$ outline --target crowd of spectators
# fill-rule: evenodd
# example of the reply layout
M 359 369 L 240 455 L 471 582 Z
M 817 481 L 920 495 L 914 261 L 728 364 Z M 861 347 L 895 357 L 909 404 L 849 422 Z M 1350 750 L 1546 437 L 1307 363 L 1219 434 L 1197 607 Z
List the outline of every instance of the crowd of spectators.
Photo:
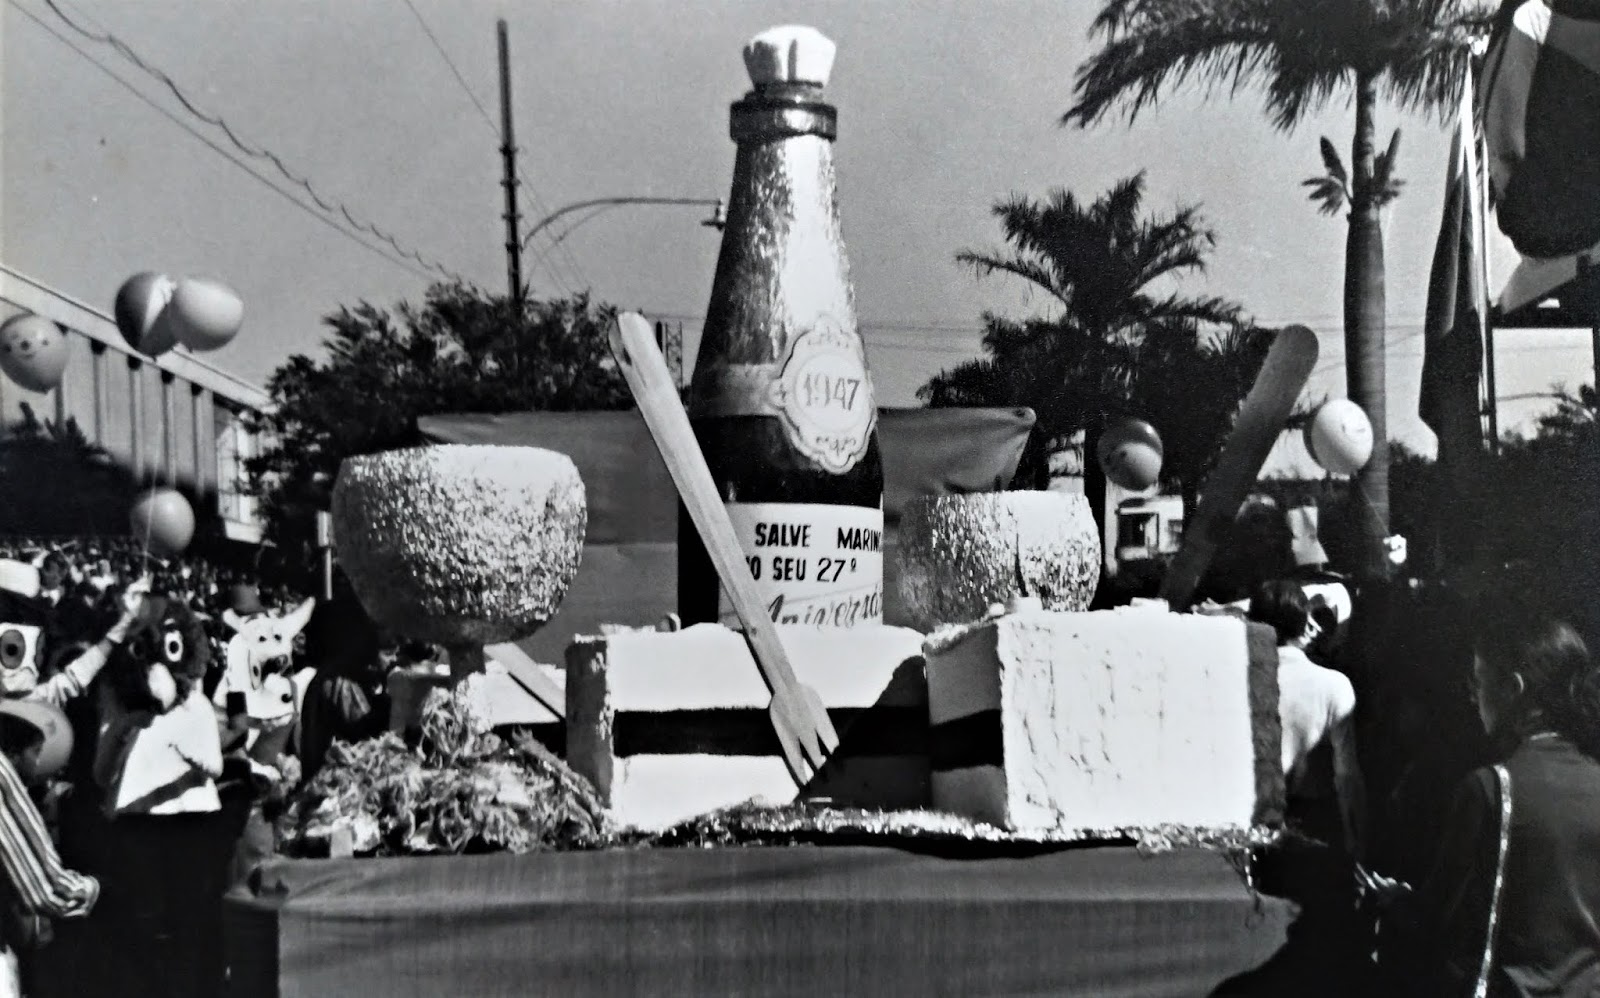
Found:
M 72 730 L 71 758 L 48 781 L 31 778 L 25 747 L 0 745 L 16 768 L 0 767 L 0 793 L 9 772 L 32 784 L 35 805 L 55 844 L 21 833 L 0 844 L 0 860 L 28 859 L 45 899 L 61 898 L 28 917 L 52 942 L 47 946 L 19 928 L 0 894 L 0 950 L 31 995 L 220 995 L 225 973 L 221 948 L 221 895 L 273 849 L 272 814 L 301 782 L 302 738 L 324 753 L 331 740 L 373 736 L 388 724 L 383 680 L 396 659 L 342 585 L 331 600 L 314 601 L 247 564 L 226 565 L 197 554 L 167 559 L 150 558 L 135 538 L 0 540 L 0 559 L 37 569 L 37 595 L 11 600 L 12 623 L 41 628 L 35 688 L 0 688 L 10 701 L 46 699 Z M 271 720 L 262 720 L 227 664 L 235 629 L 266 617 L 278 621 L 285 652 L 247 669 L 249 688 L 259 688 L 264 675 L 278 674 L 306 715 L 284 702 Z M 77 873 L 96 896 L 78 898 Z M 11 995 L 0 972 L 0 998 Z M 15 728 L 0 723 L 0 737 Z
M 182 601 L 200 617 L 212 644 L 214 668 L 219 668 L 229 634 L 221 619 L 240 586 L 254 587 L 266 612 L 282 613 L 308 596 L 251 569 L 221 566 L 203 557 L 185 555 L 169 559 L 151 558 L 137 539 L 129 537 L 100 538 L 0 539 L 0 557 L 32 563 L 41 570 L 42 596 L 54 606 L 51 646 L 59 652 L 79 642 L 94 642 L 119 615 L 122 596 L 134 583 L 147 583 L 150 593 Z

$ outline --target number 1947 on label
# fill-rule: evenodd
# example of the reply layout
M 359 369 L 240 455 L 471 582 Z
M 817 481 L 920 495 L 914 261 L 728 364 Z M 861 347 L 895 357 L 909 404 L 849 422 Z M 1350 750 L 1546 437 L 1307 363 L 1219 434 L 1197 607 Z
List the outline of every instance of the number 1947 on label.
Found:
M 807 372 L 801 380 L 805 398 L 804 405 L 808 408 L 825 408 L 834 407 L 848 411 L 853 410 L 863 379 L 833 375 L 823 372 Z
M 746 558 L 752 579 L 760 580 L 765 576 L 775 582 L 804 581 L 814 580 L 823 583 L 837 582 L 847 571 L 853 573 L 857 570 L 856 559 L 823 556 L 812 558 L 781 555 L 773 555 L 764 560 L 759 555 Z M 814 572 L 811 564 L 814 560 L 815 564 Z

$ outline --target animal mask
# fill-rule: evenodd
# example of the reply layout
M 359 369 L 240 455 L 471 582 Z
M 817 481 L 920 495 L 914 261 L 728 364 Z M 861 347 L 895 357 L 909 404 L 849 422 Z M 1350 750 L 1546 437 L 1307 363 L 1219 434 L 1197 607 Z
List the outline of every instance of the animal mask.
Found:
M 226 708 L 228 694 L 244 694 L 246 715 L 255 723 L 280 721 L 296 712 L 297 696 L 295 685 L 282 674 L 291 662 L 294 638 L 305 628 L 315 604 L 308 602 L 283 617 L 261 613 L 242 618 L 229 609 L 222 614 L 223 621 L 234 632 L 227 645 L 224 675 L 214 694 L 214 704 Z
M 142 665 L 159 663 L 165 666 L 176 676 L 185 676 L 197 683 L 203 678 L 210 660 L 210 649 L 202 623 L 182 601 L 165 597 L 146 597 L 138 618 L 134 622 L 116 653 Z

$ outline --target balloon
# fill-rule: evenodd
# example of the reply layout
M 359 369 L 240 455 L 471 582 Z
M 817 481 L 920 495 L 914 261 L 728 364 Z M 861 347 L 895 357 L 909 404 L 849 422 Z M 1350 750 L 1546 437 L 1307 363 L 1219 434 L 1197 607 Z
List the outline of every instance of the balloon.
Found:
M 142 494 L 131 509 L 130 524 L 136 540 L 147 539 L 148 549 L 159 557 L 168 558 L 177 556 L 187 547 L 195 532 L 195 517 L 190 505 L 180 492 L 164 488 L 156 488 Z
M 1142 491 L 1157 483 L 1163 460 L 1163 445 L 1155 429 L 1145 421 L 1131 418 L 1119 421 L 1107 427 L 1101 436 L 1097 450 L 1098 460 L 1108 480 L 1125 489 L 1132 491 Z
M 243 303 L 234 291 L 220 282 L 194 278 L 186 278 L 178 282 L 169 307 L 170 317 L 177 340 L 192 350 L 205 351 L 218 349 L 230 342 L 240 329 L 243 317 Z
M 154 357 L 171 349 L 177 342 L 168 307 L 176 286 L 170 277 L 152 272 L 141 272 L 128 279 L 119 290 L 115 299 L 114 314 L 119 330 L 132 348 L 148 356 Z
M 1334 399 L 1323 404 L 1313 415 L 1305 430 L 1305 445 L 1318 464 L 1331 473 L 1349 475 L 1358 472 L 1370 458 L 1374 443 L 1372 426 L 1365 412 L 1355 403 L 1346 399 Z
M 0 326 L 0 369 L 21 387 L 36 392 L 47 392 L 58 387 L 68 359 L 68 345 L 61 329 L 54 323 L 36 315 L 26 313 L 11 318 Z

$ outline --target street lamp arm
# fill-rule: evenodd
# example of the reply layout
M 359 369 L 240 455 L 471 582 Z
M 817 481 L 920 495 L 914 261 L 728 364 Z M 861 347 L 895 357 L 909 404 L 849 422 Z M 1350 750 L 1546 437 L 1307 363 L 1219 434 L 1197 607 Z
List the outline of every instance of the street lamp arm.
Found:
M 716 206 L 722 203 L 719 199 L 655 197 L 645 196 L 625 196 L 589 199 L 566 205 L 545 216 L 531 227 L 522 241 L 522 248 L 528 248 L 535 236 L 563 217 L 578 211 L 592 207 L 636 204 L 653 205 L 675 205 Z

